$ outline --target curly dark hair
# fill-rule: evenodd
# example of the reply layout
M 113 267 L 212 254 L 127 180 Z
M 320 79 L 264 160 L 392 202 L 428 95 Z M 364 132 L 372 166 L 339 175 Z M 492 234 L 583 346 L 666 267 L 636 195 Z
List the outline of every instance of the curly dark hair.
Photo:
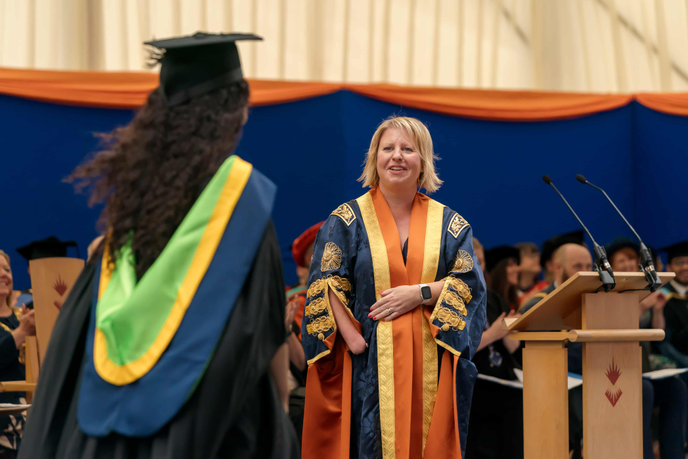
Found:
M 206 185 L 222 164 L 234 151 L 240 138 L 249 94 L 248 83 L 242 81 L 193 98 L 185 104 L 169 107 L 160 88 L 152 92 L 131 123 L 102 136 L 105 148 L 76 169 L 66 180 L 75 183 L 78 191 L 90 189 L 90 204 L 106 202 L 98 223 L 100 230 L 109 233 L 107 247 L 115 260 L 120 256 L 122 247 L 132 238 L 132 247 L 136 260 L 136 272 L 139 280 L 160 254 Z

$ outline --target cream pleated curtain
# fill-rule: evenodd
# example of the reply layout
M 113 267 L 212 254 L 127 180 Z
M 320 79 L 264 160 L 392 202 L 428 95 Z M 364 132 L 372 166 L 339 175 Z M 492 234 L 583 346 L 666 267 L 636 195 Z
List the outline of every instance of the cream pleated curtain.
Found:
M 429 86 L 601 92 L 688 91 L 688 0 L 0 0 L 0 67 L 70 70 L 146 70 L 146 56 L 140 42 L 202 31 L 219 32 L 253 32 L 266 38 L 264 42 L 240 44 L 246 76 L 253 78 L 361 83 L 376 82 Z

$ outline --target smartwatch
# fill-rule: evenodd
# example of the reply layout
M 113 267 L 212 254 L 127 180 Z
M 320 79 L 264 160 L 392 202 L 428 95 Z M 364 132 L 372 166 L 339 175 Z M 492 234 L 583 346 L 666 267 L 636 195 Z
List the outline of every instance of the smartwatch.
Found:
M 419 287 L 420 287 L 421 303 L 424 304 L 432 298 L 432 292 L 430 286 L 426 284 L 420 284 Z

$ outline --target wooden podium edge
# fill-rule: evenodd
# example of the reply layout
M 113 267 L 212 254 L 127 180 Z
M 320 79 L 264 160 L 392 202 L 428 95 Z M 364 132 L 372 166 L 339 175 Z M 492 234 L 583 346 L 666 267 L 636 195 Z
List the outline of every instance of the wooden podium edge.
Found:
M 665 336 L 664 330 L 658 329 L 643 329 L 641 330 L 574 330 L 558 332 L 512 332 L 509 336 L 510 340 L 521 341 L 562 341 L 567 340 L 573 342 L 609 342 L 662 341 Z

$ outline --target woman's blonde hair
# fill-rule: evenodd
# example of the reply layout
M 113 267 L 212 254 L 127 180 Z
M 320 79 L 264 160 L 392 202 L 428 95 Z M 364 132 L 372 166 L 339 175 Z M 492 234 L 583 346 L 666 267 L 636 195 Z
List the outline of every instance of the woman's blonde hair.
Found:
M 435 170 L 435 160 L 440 159 L 434 153 L 432 139 L 427 127 L 419 120 L 414 118 L 392 116 L 381 123 L 374 134 L 368 151 L 366 155 L 366 162 L 362 173 L 358 180 L 363 182 L 363 187 L 376 187 L 379 183 L 379 175 L 377 171 L 377 156 L 381 137 L 387 129 L 401 129 L 405 131 L 413 143 L 421 158 L 421 170 L 418 182 L 418 187 L 423 188 L 429 193 L 437 191 L 443 182 L 439 178 Z
M 6 297 L 6 303 L 8 307 L 11 307 L 13 296 L 13 292 L 9 292 L 11 293 Z M 0 256 L 4 257 L 9 265 L 10 263 L 10 259 L 9 255 L 2 250 L 0 250 Z

